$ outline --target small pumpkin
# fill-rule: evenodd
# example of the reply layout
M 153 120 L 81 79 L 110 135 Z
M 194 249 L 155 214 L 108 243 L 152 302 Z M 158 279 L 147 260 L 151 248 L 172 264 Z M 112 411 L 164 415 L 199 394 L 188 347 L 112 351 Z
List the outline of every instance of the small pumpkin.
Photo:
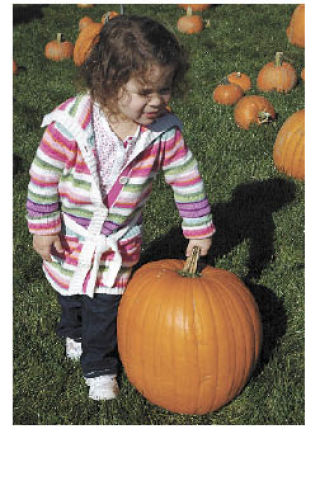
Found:
M 241 72 L 231 72 L 227 77 L 228 81 L 232 83 L 234 83 L 238 85 L 242 88 L 244 92 L 248 91 L 251 87 L 251 81 L 250 77 L 246 74 Z
M 216 87 L 213 92 L 213 100 L 220 104 L 228 105 L 232 105 L 236 103 L 244 94 L 243 89 L 238 85 L 234 83 L 230 83 L 228 80 L 224 80 L 221 84 Z
M 191 7 L 189 7 L 187 11 L 187 14 L 179 18 L 177 24 L 177 28 L 179 32 L 186 34 L 193 34 L 198 33 L 202 31 L 204 27 L 204 24 L 201 16 L 197 15 L 193 15 Z
M 303 109 L 291 115 L 284 123 L 278 133 L 274 144 L 273 153 L 274 162 L 277 169 L 282 172 L 297 179 L 303 180 L 305 177 L 305 110 Z
M 189 6 L 191 8 L 193 12 L 200 12 L 209 9 L 211 6 L 211 4 L 179 4 L 178 3 L 179 7 L 186 9 L 184 10 L 187 10 Z
M 18 66 L 15 60 L 13 60 L 13 74 L 16 75 L 18 74 Z
M 237 103 L 234 109 L 234 120 L 238 127 L 248 130 L 252 124 L 262 125 L 262 124 L 270 122 L 275 119 L 276 113 L 274 108 L 270 101 L 268 101 L 265 97 L 257 95 L 243 96 Z
M 303 68 L 301 72 L 301 78 L 304 82 L 305 80 L 305 68 Z
M 83 17 L 79 20 L 79 29 L 80 31 L 84 29 L 87 26 L 92 23 L 93 23 L 93 19 L 91 17 L 87 16 Z
M 275 56 L 275 61 L 267 63 L 263 68 L 259 71 L 257 79 L 257 86 L 259 90 L 264 91 L 270 91 L 275 90 L 278 92 L 282 92 L 287 93 L 293 89 L 297 82 L 297 74 L 295 69 L 290 63 L 283 61 L 283 52 L 277 52 Z
M 117 321 L 118 346 L 121 359 L 129 380 L 146 399 L 155 404 L 173 412 L 198 415 L 217 410 L 238 395 L 248 381 L 258 359 L 262 342 L 262 326 L 257 305 L 251 293 L 240 279 L 234 274 L 222 269 L 206 266 L 200 274 L 196 274 L 198 250 L 194 249 L 192 256 L 185 263 L 181 260 L 166 259 L 145 264 L 135 272 L 120 303 Z
M 110 20 L 115 17 L 119 15 L 119 13 L 115 11 L 107 11 L 101 18 L 101 23 L 103 23 L 104 24 L 105 22 Z
M 304 48 L 305 46 L 305 5 L 300 3 L 295 9 L 291 17 L 289 25 L 286 30 L 287 37 L 290 43 L 299 47 Z
M 58 33 L 56 40 L 51 41 L 46 44 L 44 53 L 47 58 L 54 61 L 62 61 L 66 59 L 72 58 L 74 50 L 74 46 L 70 41 L 65 41 L 62 33 Z
M 99 34 L 104 24 L 97 22 L 92 22 L 81 30 L 75 43 L 73 55 L 73 59 L 76 66 L 82 65 L 90 53 L 91 49 L 97 42 L 99 38 Z

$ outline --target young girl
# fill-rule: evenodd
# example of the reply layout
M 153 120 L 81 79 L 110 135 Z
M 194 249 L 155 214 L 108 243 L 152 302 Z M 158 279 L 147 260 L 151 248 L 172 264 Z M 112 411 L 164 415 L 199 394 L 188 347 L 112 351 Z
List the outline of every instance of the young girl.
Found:
M 96 400 L 113 399 L 118 393 L 117 377 L 119 362 L 117 353 L 116 320 L 118 304 L 129 280 L 131 269 L 140 259 L 142 212 L 151 191 L 153 180 L 160 169 L 164 172 L 166 182 L 172 187 L 175 201 L 181 217 L 184 236 L 189 240 L 186 252 L 188 257 L 194 245 L 200 246 L 202 256 L 207 254 L 214 230 L 210 209 L 196 163 L 182 136 L 180 121 L 166 109 L 172 91 L 183 77 L 187 67 L 182 50 L 173 35 L 162 26 L 149 18 L 120 15 L 105 24 L 97 42 L 83 67 L 87 91 L 67 100 L 45 116 L 42 125 L 46 129 L 31 166 L 27 205 L 28 228 L 33 237 L 33 247 L 43 260 L 43 270 L 49 282 L 57 292 L 62 312 L 57 334 L 66 339 L 66 356 L 72 359 L 80 359 L 84 377 L 89 387 L 89 397 Z

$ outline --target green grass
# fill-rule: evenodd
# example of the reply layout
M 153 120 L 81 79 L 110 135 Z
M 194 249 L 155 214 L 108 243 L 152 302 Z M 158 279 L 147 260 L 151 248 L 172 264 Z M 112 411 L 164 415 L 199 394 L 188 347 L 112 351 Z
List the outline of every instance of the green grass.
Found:
M 15 5 L 14 10 L 13 55 L 21 69 L 13 81 L 14 223 L 14 424 L 21 425 L 215 425 L 304 425 L 304 183 L 282 175 L 273 167 L 272 150 L 278 130 L 289 115 L 304 107 L 304 83 L 300 81 L 290 94 L 265 93 L 277 111 L 276 123 L 242 131 L 233 122 L 233 108 L 217 105 L 212 100 L 212 92 L 219 80 L 232 71 L 240 70 L 250 75 L 253 82 L 251 94 L 257 93 L 255 82 L 259 69 L 274 56 L 275 51 L 281 50 L 296 68 L 299 75 L 304 63 L 304 50 L 288 44 L 285 32 L 295 5 L 283 4 L 259 4 L 253 5 L 227 4 L 216 6 L 203 14 L 212 24 L 199 35 L 185 36 L 176 32 L 176 22 L 183 12 L 175 5 L 127 5 L 126 13 L 146 14 L 162 22 L 177 35 L 190 53 L 191 68 L 188 76 L 189 88 L 182 99 L 173 99 L 171 105 L 184 124 L 184 136 L 197 158 L 205 183 L 217 230 L 207 263 L 232 271 L 245 281 L 258 302 L 263 321 L 264 339 L 260 362 L 251 380 L 239 396 L 219 411 L 200 416 L 174 414 L 151 404 L 139 394 L 122 373 L 120 397 L 115 401 L 99 403 L 89 400 L 79 366 L 68 362 L 64 356 L 64 345 L 56 338 L 55 329 L 60 315 L 55 294 L 44 279 L 40 259 L 33 250 L 25 219 L 25 204 L 29 168 L 42 134 L 40 126 L 43 116 L 68 97 L 73 95 L 76 70 L 72 60 L 56 63 L 48 61 L 43 54 L 45 44 L 61 30 L 67 39 L 74 42 L 78 33 L 78 19 L 87 14 L 97 21 L 106 10 L 115 9 L 114 5 L 97 5 L 89 10 L 81 10 L 71 4 L 58 5 Z M 141 263 L 165 257 L 183 257 L 185 243 L 180 232 L 179 218 L 172 199 L 172 193 L 161 176 L 154 182 L 154 189 L 145 213 L 145 237 Z

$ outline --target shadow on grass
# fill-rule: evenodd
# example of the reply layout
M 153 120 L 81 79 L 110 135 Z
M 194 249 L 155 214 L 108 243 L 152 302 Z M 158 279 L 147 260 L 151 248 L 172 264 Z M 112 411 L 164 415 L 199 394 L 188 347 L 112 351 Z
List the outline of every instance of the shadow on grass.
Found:
M 287 322 L 287 317 L 282 301 L 278 299 L 272 290 L 256 283 L 263 271 L 273 259 L 274 253 L 273 241 L 275 226 L 273 219 L 273 213 L 293 201 L 295 197 L 295 185 L 293 181 L 281 178 L 256 181 L 240 185 L 233 191 L 231 201 L 227 202 L 214 204 L 212 210 L 217 231 L 214 236 L 212 248 L 200 266 L 206 264 L 213 266 L 220 257 L 227 254 L 236 246 L 245 240 L 249 240 L 249 254 L 247 262 L 248 273 L 243 281 L 252 293 L 258 305 L 261 315 L 263 325 L 264 337 L 260 361 L 255 372 L 255 376 L 268 360 L 279 339 L 285 333 Z M 185 259 L 185 250 L 187 243 L 183 236 L 180 228 L 173 228 L 167 235 L 152 242 L 142 254 L 140 262 L 137 267 L 149 262 L 166 258 Z
M 13 6 L 13 25 L 22 23 L 26 23 L 43 17 L 42 8 L 46 6 L 46 4 L 31 4 L 21 5 L 17 4 Z

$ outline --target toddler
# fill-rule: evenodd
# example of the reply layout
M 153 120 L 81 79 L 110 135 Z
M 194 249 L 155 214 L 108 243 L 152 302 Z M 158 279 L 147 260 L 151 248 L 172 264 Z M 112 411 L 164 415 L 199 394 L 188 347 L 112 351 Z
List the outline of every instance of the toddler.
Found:
M 183 233 L 188 242 L 185 255 L 189 256 L 194 245 L 200 246 L 202 256 L 207 254 L 214 231 L 210 209 L 195 159 L 186 145 L 181 132 L 181 122 L 166 108 L 172 92 L 180 83 L 187 68 L 187 64 L 182 50 L 174 36 L 158 22 L 145 17 L 119 15 L 104 25 L 96 43 L 82 68 L 87 90 L 67 100 L 44 117 L 42 126 L 46 128 L 31 166 L 27 205 L 28 228 L 33 237 L 33 248 L 42 257 L 45 276 L 57 293 L 61 309 L 61 318 L 56 333 L 65 339 L 67 358 L 80 359 L 83 375 L 89 388 L 89 398 L 96 400 L 114 399 L 118 392 L 117 375 L 120 363 L 117 351 L 116 319 L 119 302 L 128 282 L 132 268 L 139 260 L 142 237 L 141 229 L 143 208 L 151 192 L 152 182 L 159 170 L 163 171 L 166 182 L 172 187 L 176 205 L 182 220 Z

